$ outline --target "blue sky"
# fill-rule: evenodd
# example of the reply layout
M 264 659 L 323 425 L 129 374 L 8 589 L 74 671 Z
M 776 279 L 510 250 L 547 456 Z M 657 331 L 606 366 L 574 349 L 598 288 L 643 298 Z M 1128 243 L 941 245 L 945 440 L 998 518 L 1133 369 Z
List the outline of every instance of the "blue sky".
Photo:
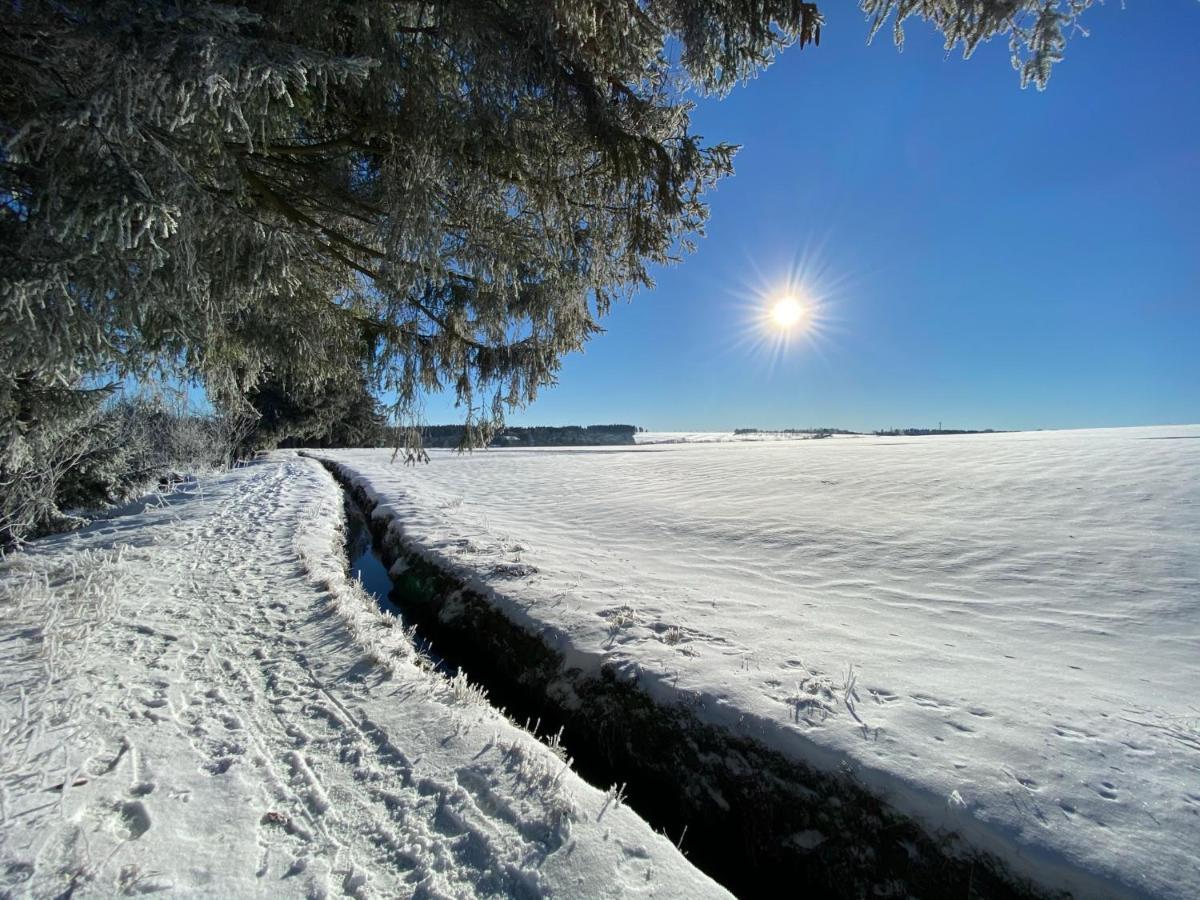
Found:
M 939 38 L 922 23 L 912 22 L 902 54 L 883 33 L 868 47 L 863 19 L 851 3 L 822 4 L 828 18 L 820 48 L 790 49 L 766 73 L 723 100 L 701 100 L 693 129 L 707 138 L 743 144 L 733 176 L 712 193 L 708 236 L 683 264 L 656 272 L 657 286 L 616 309 L 604 322 L 608 331 L 565 362 L 558 385 L 509 419 L 513 424 L 630 423 L 661 431 L 821 425 L 862 429 L 891 426 L 1060 428 L 1200 421 L 1200 41 L 1200 4 L 1192 0 L 1136 0 L 1094 9 L 1085 20 L 1091 36 L 1074 36 L 1046 91 L 1020 90 L 1003 41 L 982 48 L 970 61 L 944 55 Z M 799 270 L 804 293 L 819 299 L 818 328 L 780 349 L 756 340 L 755 314 Z M 430 397 L 428 422 L 460 420 L 448 398 Z

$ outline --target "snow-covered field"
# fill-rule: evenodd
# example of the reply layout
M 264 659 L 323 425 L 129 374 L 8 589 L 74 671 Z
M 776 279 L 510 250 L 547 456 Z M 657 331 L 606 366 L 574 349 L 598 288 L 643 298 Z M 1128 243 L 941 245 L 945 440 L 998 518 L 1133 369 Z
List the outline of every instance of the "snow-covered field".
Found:
M 781 433 L 759 432 L 737 434 L 730 432 L 640 432 L 634 435 L 636 445 L 692 443 L 749 443 L 806 440 L 811 439 L 811 433 L 798 432 L 794 433 Z
M 344 575 L 341 490 L 315 461 L 281 455 L 270 462 L 200 482 L 197 490 L 94 525 L 80 533 L 41 540 L 0 564 L 0 897 L 114 896 L 153 892 L 216 897 L 728 896 L 618 799 L 581 781 L 552 748 L 507 721 L 465 680 L 444 678 L 421 663 L 403 629 Z
M 702 717 L 823 768 L 853 767 L 859 779 L 932 828 L 952 829 L 1048 888 L 1065 887 L 1083 896 L 1126 895 L 1193 899 L 1200 890 L 1200 426 L 911 438 L 837 437 L 829 440 L 687 441 L 630 447 L 486 451 L 467 456 L 435 451 L 431 465 L 413 469 L 391 464 L 388 451 L 321 451 L 354 474 L 421 552 L 487 591 L 511 618 L 541 631 L 578 667 L 617 664 L 663 703 L 699 697 Z

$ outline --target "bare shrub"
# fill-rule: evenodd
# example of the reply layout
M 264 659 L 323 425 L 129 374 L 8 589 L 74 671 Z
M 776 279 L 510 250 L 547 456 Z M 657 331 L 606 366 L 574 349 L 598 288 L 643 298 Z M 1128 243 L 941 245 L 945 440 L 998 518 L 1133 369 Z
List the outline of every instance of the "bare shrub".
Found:
M 72 528 L 87 522 L 80 514 L 123 502 L 159 486 L 168 487 L 189 475 L 228 468 L 253 425 L 253 415 L 244 411 L 220 412 L 196 410 L 184 390 L 155 385 L 117 394 L 113 383 L 83 391 L 77 387 L 56 388 L 31 378 L 18 385 L 19 406 L 0 435 L 0 546 L 11 546 L 41 534 Z

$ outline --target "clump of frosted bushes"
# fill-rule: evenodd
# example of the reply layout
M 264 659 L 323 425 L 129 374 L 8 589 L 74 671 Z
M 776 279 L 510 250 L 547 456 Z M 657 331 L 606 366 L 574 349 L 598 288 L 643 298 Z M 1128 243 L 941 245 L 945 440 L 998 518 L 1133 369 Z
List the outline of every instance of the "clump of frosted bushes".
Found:
M 78 402 L 73 410 L 49 396 L 43 408 L 20 409 L 1 429 L 0 442 L 0 547 L 16 545 L 30 538 L 84 524 L 83 515 L 126 501 L 162 486 L 169 486 L 188 475 L 228 467 L 248 425 L 236 417 L 189 410 L 185 400 L 158 392 L 108 395 L 106 387 L 93 392 L 89 402 Z M 88 392 L 73 392 L 75 399 Z

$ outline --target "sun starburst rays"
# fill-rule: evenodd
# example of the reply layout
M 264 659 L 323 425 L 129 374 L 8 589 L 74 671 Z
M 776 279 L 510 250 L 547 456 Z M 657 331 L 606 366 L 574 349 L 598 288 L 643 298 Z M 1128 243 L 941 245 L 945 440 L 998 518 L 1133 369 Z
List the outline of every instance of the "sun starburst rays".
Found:
M 737 290 L 736 314 L 740 325 L 732 334 L 732 342 L 742 353 L 765 364 L 769 373 L 773 373 L 786 357 L 800 351 L 820 355 L 834 328 L 831 313 L 835 288 L 839 281 L 812 254 L 805 254 L 792 263 L 783 276 L 766 274 L 752 261 L 749 266 L 750 275 Z

